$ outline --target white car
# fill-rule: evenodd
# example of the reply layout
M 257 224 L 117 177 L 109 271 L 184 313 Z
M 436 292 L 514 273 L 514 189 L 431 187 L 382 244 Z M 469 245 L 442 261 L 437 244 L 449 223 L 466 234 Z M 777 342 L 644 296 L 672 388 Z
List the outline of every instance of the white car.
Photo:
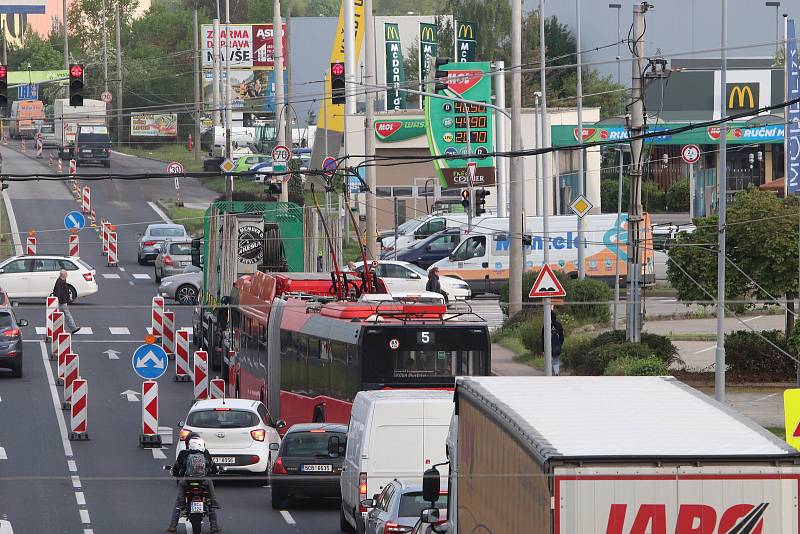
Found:
M 428 274 L 425 270 L 411 263 L 397 260 L 379 260 L 376 269 L 376 273 L 385 283 L 392 294 L 396 292 L 424 292 L 427 284 Z M 450 301 L 465 300 L 471 297 L 471 291 L 467 283 L 456 278 L 445 276 L 440 276 L 440 285 Z M 363 271 L 363 262 L 355 268 L 359 272 Z
M 98 291 L 95 269 L 77 257 L 71 257 L 48 255 L 15 256 L 0 263 L 0 285 L 11 299 L 28 298 L 45 298 L 51 294 L 61 269 L 65 269 L 68 274 L 67 278 L 68 288 L 73 299 L 90 295 Z
M 193 404 L 185 420 L 181 422 L 182 428 L 175 452 L 176 460 L 178 455 L 186 446 L 185 438 L 191 431 L 199 434 L 205 442 L 206 448 L 218 466 L 225 466 L 228 473 L 252 473 L 267 477 L 270 471 L 281 440 L 269 413 L 263 403 L 251 400 L 226 398 L 199 401 Z M 285 423 L 277 421 L 279 429 Z

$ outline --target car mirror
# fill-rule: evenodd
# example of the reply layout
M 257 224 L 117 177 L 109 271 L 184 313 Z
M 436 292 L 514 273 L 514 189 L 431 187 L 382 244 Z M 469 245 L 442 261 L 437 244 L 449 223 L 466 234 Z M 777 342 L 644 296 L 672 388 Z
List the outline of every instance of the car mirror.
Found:
M 363 499 L 360 503 L 362 507 L 369 508 L 374 508 L 375 506 L 375 499 Z
M 431 509 L 426 509 L 422 510 L 420 517 L 422 523 L 431 524 L 439 520 L 440 515 L 438 509 L 434 508 L 429 508 Z
M 182 421 L 179 421 L 179 426 L 183 427 L 185 425 L 185 421 L 184 420 L 180 420 Z
M 22 319 L 18 320 L 18 325 L 22 327 L 27 327 L 29 323 L 28 322 L 26 319 Z
M 427 502 L 434 503 L 438 500 L 440 487 L 440 474 L 436 468 L 434 467 L 426 470 L 423 474 L 423 479 L 422 490 L 423 500 Z
M 269 450 L 274 451 L 278 451 L 279 449 L 279 444 L 275 443 L 270 443 L 269 446 Z
M 285 421 L 282 419 L 280 419 L 276 421 L 275 426 L 276 429 L 281 429 L 287 426 Z
M 137 231 L 136 236 L 141 238 L 142 236 L 143 238 L 143 233 L 139 232 L 138 233 Z
M 413 279 L 418 280 L 421 278 L 419 274 L 415 273 L 411 273 L 410 275 L 410 279 Z
M 0 274 L 1 274 L 5 273 L 5 269 L 4 268 L 0 268 Z
M 426 251 L 429 252 L 433 250 L 432 245 L 427 245 L 425 248 Z

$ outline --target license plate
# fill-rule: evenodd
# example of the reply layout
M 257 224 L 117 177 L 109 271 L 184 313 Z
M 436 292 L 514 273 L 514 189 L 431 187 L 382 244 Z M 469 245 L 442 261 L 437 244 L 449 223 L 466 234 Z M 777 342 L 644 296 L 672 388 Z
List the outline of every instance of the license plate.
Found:
M 310 465 L 306 464 L 302 466 L 302 471 L 307 472 L 332 472 L 332 465 L 316 465 L 318 464 Z
M 190 513 L 194 514 L 197 513 L 203 513 L 204 511 L 204 503 L 201 501 L 192 501 L 190 504 Z
M 215 463 L 220 464 L 234 464 L 237 462 L 236 461 L 235 457 L 213 457 Z

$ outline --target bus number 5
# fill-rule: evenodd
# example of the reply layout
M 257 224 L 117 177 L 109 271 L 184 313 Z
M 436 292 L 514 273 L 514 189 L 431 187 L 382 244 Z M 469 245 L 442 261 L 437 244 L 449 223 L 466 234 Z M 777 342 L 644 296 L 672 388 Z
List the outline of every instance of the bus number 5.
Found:
M 422 343 L 426 344 L 430 342 L 430 339 L 429 332 L 425 331 L 422 331 L 420 337 L 421 343 Z

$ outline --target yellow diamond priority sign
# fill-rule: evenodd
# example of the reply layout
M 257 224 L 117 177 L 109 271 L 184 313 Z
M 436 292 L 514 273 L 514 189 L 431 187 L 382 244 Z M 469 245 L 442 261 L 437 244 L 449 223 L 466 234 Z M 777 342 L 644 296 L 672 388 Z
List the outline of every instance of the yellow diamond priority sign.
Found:
M 582 218 L 589 213 L 593 206 L 583 195 L 579 195 L 570 205 L 570 208 L 577 216 Z
M 788 389 L 784 391 L 784 408 L 786 440 L 788 444 L 800 451 L 800 389 Z
M 223 171 L 227 173 L 231 172 L 234 168 L 235 166 L 234 162 L 229 158 L 226 158 L 220 165 L 220 169 Z

